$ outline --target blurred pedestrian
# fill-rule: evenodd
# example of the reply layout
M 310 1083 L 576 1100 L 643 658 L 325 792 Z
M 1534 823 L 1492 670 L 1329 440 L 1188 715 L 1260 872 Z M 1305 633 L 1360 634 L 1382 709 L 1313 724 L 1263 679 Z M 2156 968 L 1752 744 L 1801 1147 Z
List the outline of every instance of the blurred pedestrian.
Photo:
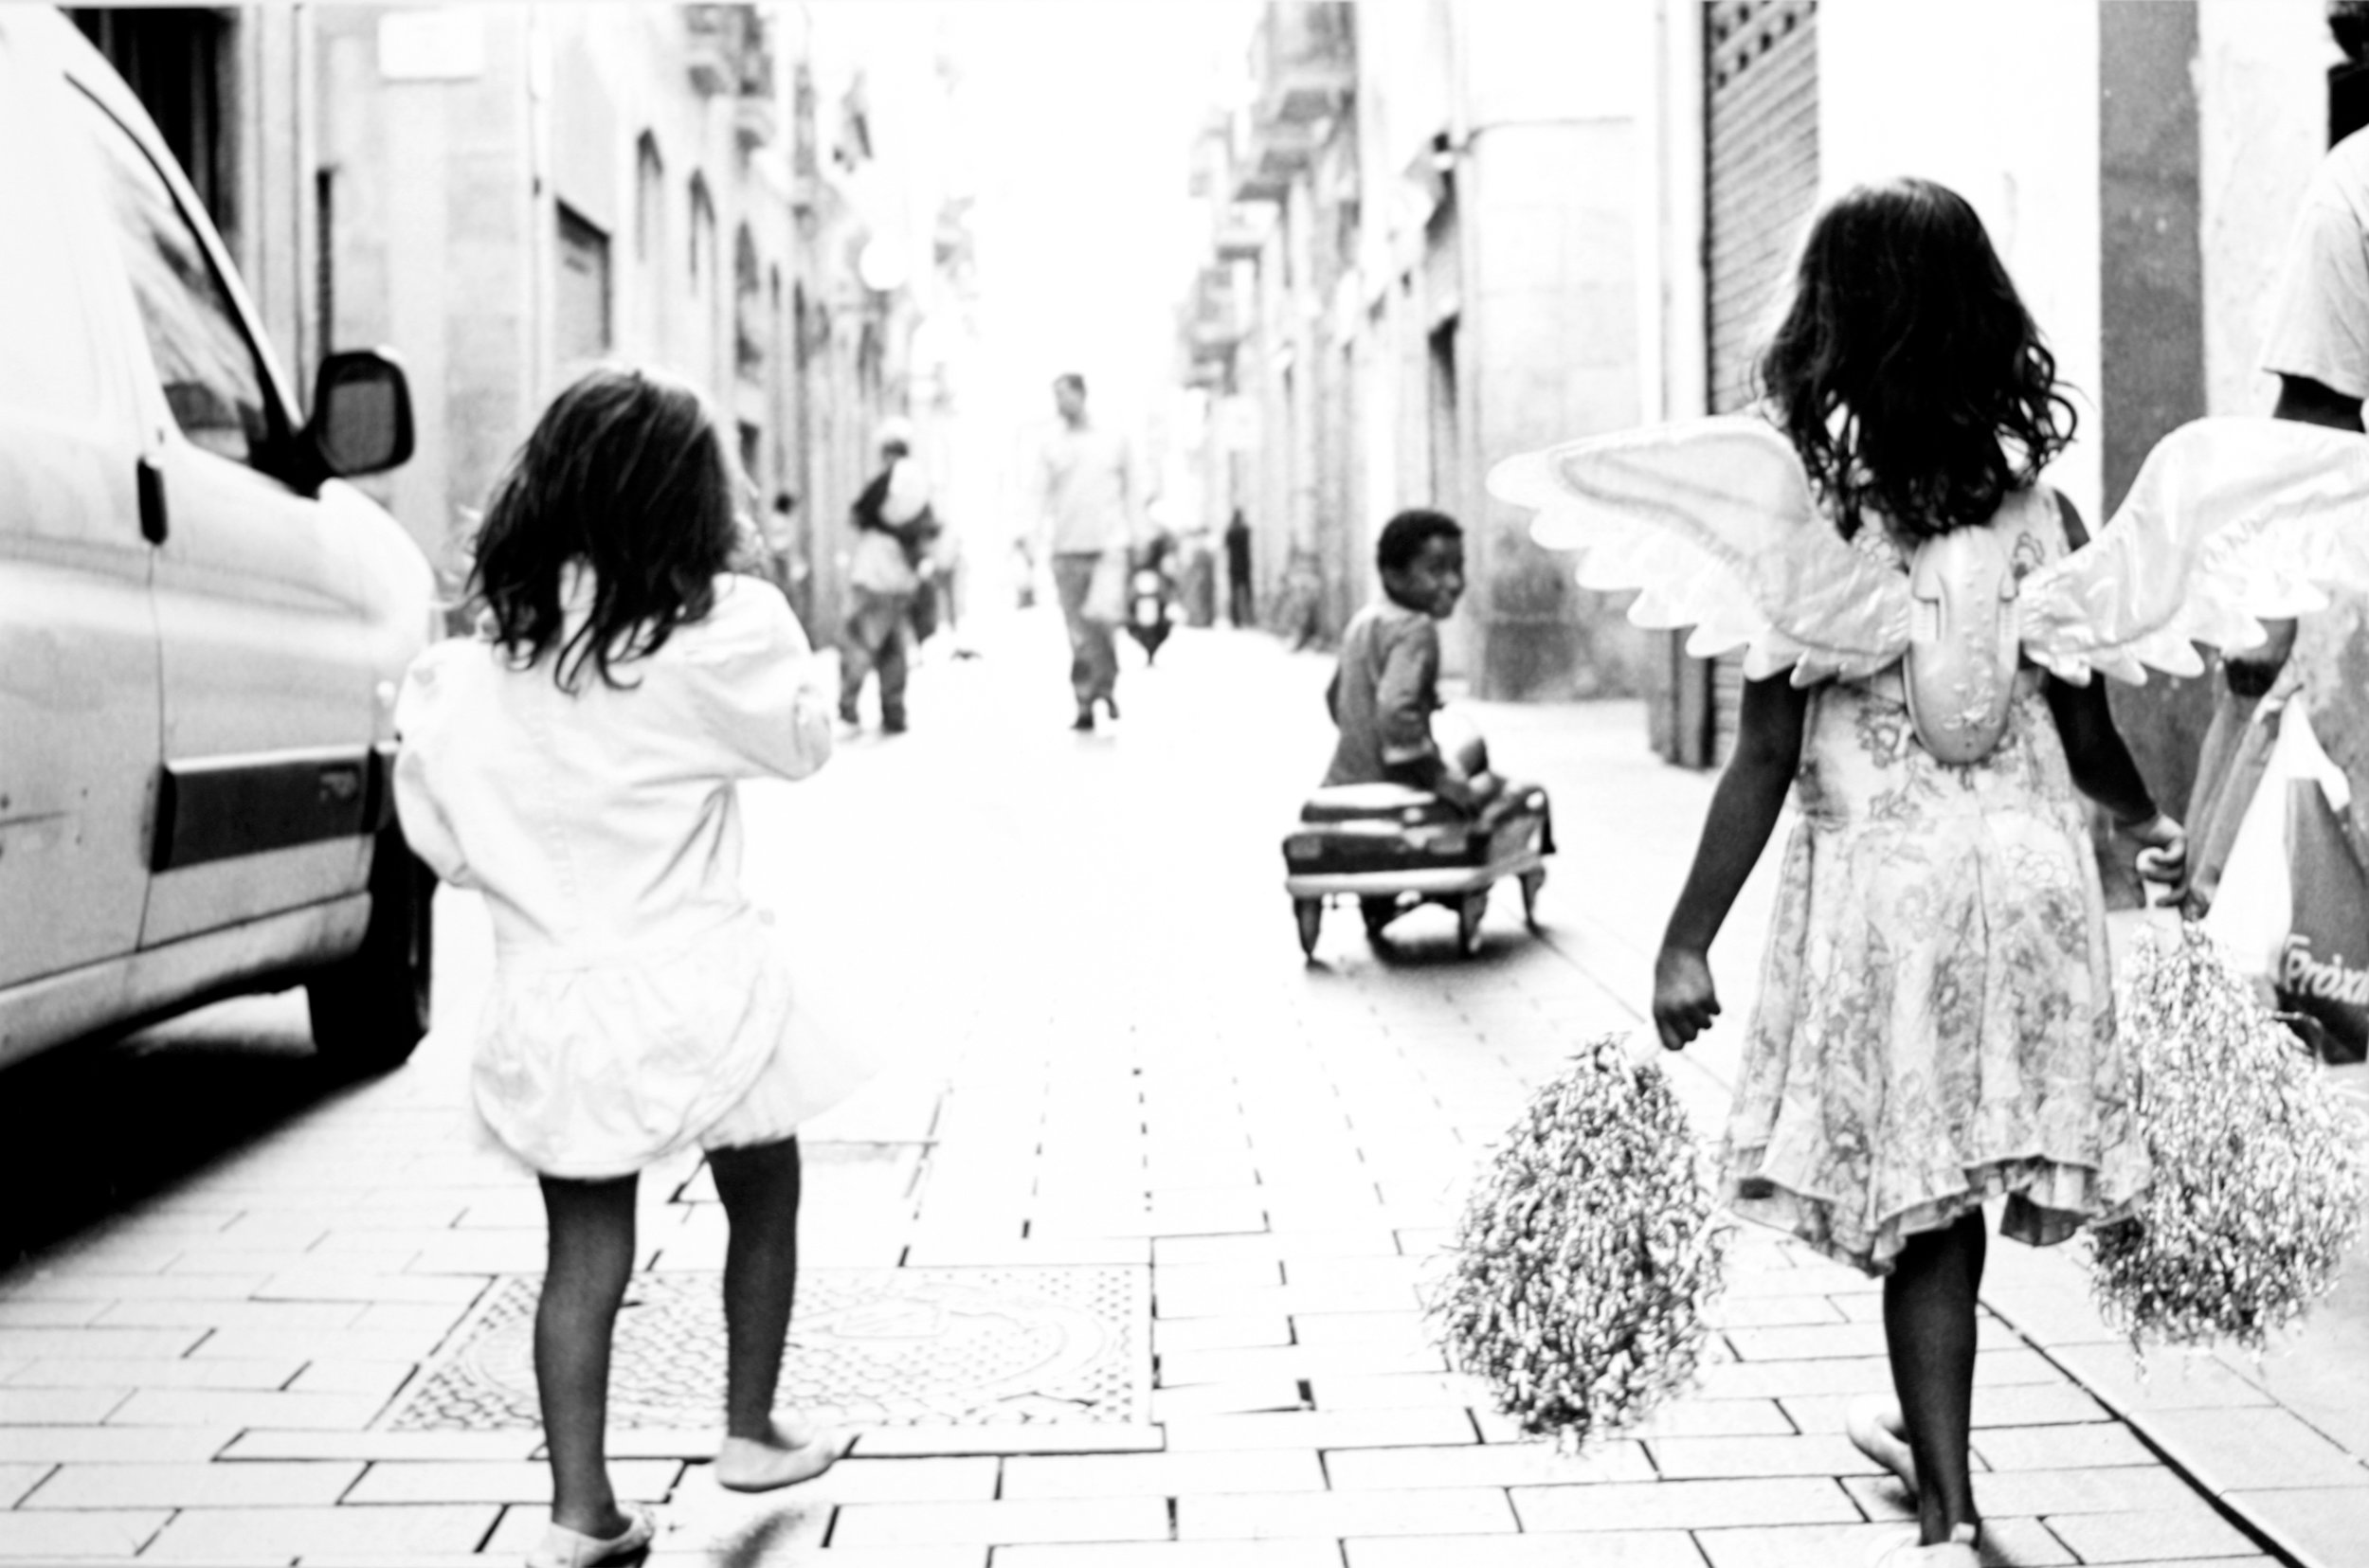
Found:
M 924 585 L 921 565 L 935 529 L 928 475 L 913 453 L 913 433 L 909 422 L 894 418 L 884 422 L 877 436 L 882 466 L 850 509 L 855 534 L 849 571 L 849 603 L 841 629 L 839 717 L 850 726 L 860 723 L 859 700 L 866 679 L 877 675 L 882 730 L 893 735 L 908 730 L 906 693 L 915 609 Z
M 1247 627 L 1255 623 L 1252 580 L 1251 533 L 1242 510 L 1238 507 L 1233 512 L 1223 535 L 1228 588 L 1228 620 L 1236 628 Z
M 1129 556 L 1143 501 L 1130 446 L 1121 436 L 1094 425 L 1088 416 L 1086 385 L 1081 375 L 1067 372 L 1055 380 L 1054 394 L 1060 424 L 1042 450 L 1039 478 L 1040 525 L 1051 555 L 1055 582 L 1072 649 L 1071 682 L 1076 709 L 1073 729 L 1085 732 L 1095 729 L 1097 705 L 1117 719 L 1115 627 L 1125 618 Z
M 722 1283 L 727 1337 L 725 1436 L 713 1474 L 731 1489 L 763 1490 L 819 1475 L 845 1451 L 844 1436 L 773 1411 L 796 1275 L 795 1230 L 802 1173 L 797 1126 L 860 1083 L 860 1065 L 834 1054 L 794 1012 L 790 976 L 769 919 L 740 890 L 737 780 L 810 776 L 831 756 L 832 731 L 805 634 L 771 584 L 727 571 L 735 533 L 732 465 L 709 412 L 689 386 L 646 372 L 602 369 L 559 394 L 505 471 L 482 523 L 471 586 L 483 610 L 479 635 L 435 643 L 408 670 L 397 708 L 396 804 L 408 843 L 449 883 L 481 891 L 497 934 L 495 979 L 477 1031 L 471 1089 L 490 1132 L 538 1175 L 548 1224 L 548 1264 L 534 1325 L 534 1364 L 552 1479 L 552 1520 L 530 1565 L 618 1562 L 645 1551 L 655 1526 L 646 1507 L 620 1507 L 606 1463 L 605 1432 L 613 1325 L 634 1265 L 637 1173 L 690 1146 L 705 1149 L 731 1231 Z

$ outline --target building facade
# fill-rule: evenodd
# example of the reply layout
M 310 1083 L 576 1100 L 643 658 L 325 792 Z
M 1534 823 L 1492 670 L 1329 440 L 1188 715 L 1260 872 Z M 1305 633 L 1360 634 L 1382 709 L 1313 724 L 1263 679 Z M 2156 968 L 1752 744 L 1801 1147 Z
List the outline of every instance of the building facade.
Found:
M 834 38 L 829 9 L 800 6 L 296 6 L 75 13 L 147 104 L 224 231 L 284 363 L 305 383 L 324 353 L 342 347 L 389 346 L 407 366 L 421 438 L 411 463 L 369 482 L 457 587 L 476 517 L 502 462 L 552 393 L 590 364 L 615 359 L 670 369 L 708 395 L 763 508 L 776 493 L 794 496 L 791 594 L 819 640 L 835 632 L 849 503 L 868 476 L 878 420 L 909 406 L 908 347 L 918 323 L 911 283 L 867 278 L 861 262 L 881 213 L 862 42 Z

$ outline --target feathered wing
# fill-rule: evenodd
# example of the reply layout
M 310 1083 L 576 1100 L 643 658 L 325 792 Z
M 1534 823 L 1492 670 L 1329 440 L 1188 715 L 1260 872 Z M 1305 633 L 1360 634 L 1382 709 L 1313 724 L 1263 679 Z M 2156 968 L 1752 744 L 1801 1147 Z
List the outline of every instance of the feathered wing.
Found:
M 1699 658 L 1745 647 L 1745 674 L 1760 679 L 1790 668 L 1794 684 L 1868 675 L 1897 660 L 1908 647 L 1910 605 L 1906 578 L 1888 564 L 1850 548 L 1817 509 L 1800 460 L 1788 442 L 1761 419 L 1725 416 L 1637 429 L 1570 442 L 1507 460 L 1491 472 L 1488 488 L 1499 499 L 1538 510 L 1531 536 L 1545 548 L 1579 550 L 1578 582 L 1593 590 L 1640 589 L 1628 619 L 1651 628 L 1694 627 L 1687 650 Z
M 2028 574 L 2020 587 L 2021 637 L 2032 661 L 2080 685 L 2093 669 L 2132 684 L 2144 682 L 2144 665 L 2183 676 L 2202 670 L 2194 642 L 2235 650 L 2262 640 L 2261 618 L 2295 616 L 2324 606 L 2326 586 L 2369 586 L 2369 437 L 2267 417 L 2208 417 L 2181 425 L 2156 444 L 2113 518 L 2088 546 Z

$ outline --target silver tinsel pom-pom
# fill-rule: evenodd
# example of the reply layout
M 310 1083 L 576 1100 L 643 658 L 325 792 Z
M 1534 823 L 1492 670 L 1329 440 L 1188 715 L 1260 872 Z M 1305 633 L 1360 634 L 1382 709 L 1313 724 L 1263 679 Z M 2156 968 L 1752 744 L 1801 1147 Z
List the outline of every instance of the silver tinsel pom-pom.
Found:
M 1568 1451 L 1597 1435 L 1628 1428 L 1692 1378 L 1707 1338 L 1704 1310 L 1722 1284 L 1722 1253 L 1729 1230 L 1698 1173 L 1693 1140 L 1686 1117 L 1658 1067 L 1632 1062 L 1619 1036 L 1584 1047 L 1569 1071 L 1539 1090 L 1479 1178 L 1457 1226 L 1446 1278 L 1428 1307 L 1454 1366 L 1489 1381 L 1501 1409 L 1531 1435 L 1552 1435 Z
M 2312 1056 L 2275 1020 L 2199 927 L 2184 924 L 2177 937 L 2146 932 L 2118 1000 L 2119 1022 L 2137 1069 L 2135 1110 L 2153 1162 L 2152 1183 L 2129 1217 L 2099 1224 L 2089 1232 L 2095 1295 L 2107 1325 L 2129 1336 L 2134 1347 L 2233 1343 L 2260 1357 L 2268 1335 L 2290 1324 L 2331 1289 L 2362 1221 L 2364 1158 L 2362 1119 L 2334 1093 Z

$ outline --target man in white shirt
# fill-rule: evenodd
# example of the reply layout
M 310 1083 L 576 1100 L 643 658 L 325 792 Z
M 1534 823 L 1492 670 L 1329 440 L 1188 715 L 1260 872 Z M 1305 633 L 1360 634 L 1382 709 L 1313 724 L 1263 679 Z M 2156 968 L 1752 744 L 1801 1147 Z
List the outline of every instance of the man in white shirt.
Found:
M 2369 387 L 2369 130 L 2347 136 L 2325 155 L 2313 177 L 2289 237 L 2261 362 L 2280 382 L 2273 416 L 2359 432 Z M 2248 803 L 2229 778 L 2240 739 L 2258 700 L 2273 686 L 2303 693 L 2318 738 L 2354 784 L 2351 813 L 2357 837 L 2369 832 L 2369 691 L 2364 691 L 2358 672 L 2369 668 L 2369 598 L 2340 593 L 2332 605 L 2300 629 L 2294 621 L 2270 621 L 2265 643 L 2226 656 L 2214 722 L 2203 744 L 2189 819 L 2196 833 L 2194 901 L 2209 905 Z
M 1077 711 L 1073 729 L 1093 731 L 1097 703 L 1115 720 L 1116 627 L 1123 616 L 1128 558 L 1143 499 L 1129 445 L 1121 436 L 1094 426 L 1088 418 L 1083 376 L 1067 372 L 1054 382 L 1054 395 L 1061 424 L 1043 448 L 1039 478 L 1040 521 L 1073 654 L 1071 679 Z

